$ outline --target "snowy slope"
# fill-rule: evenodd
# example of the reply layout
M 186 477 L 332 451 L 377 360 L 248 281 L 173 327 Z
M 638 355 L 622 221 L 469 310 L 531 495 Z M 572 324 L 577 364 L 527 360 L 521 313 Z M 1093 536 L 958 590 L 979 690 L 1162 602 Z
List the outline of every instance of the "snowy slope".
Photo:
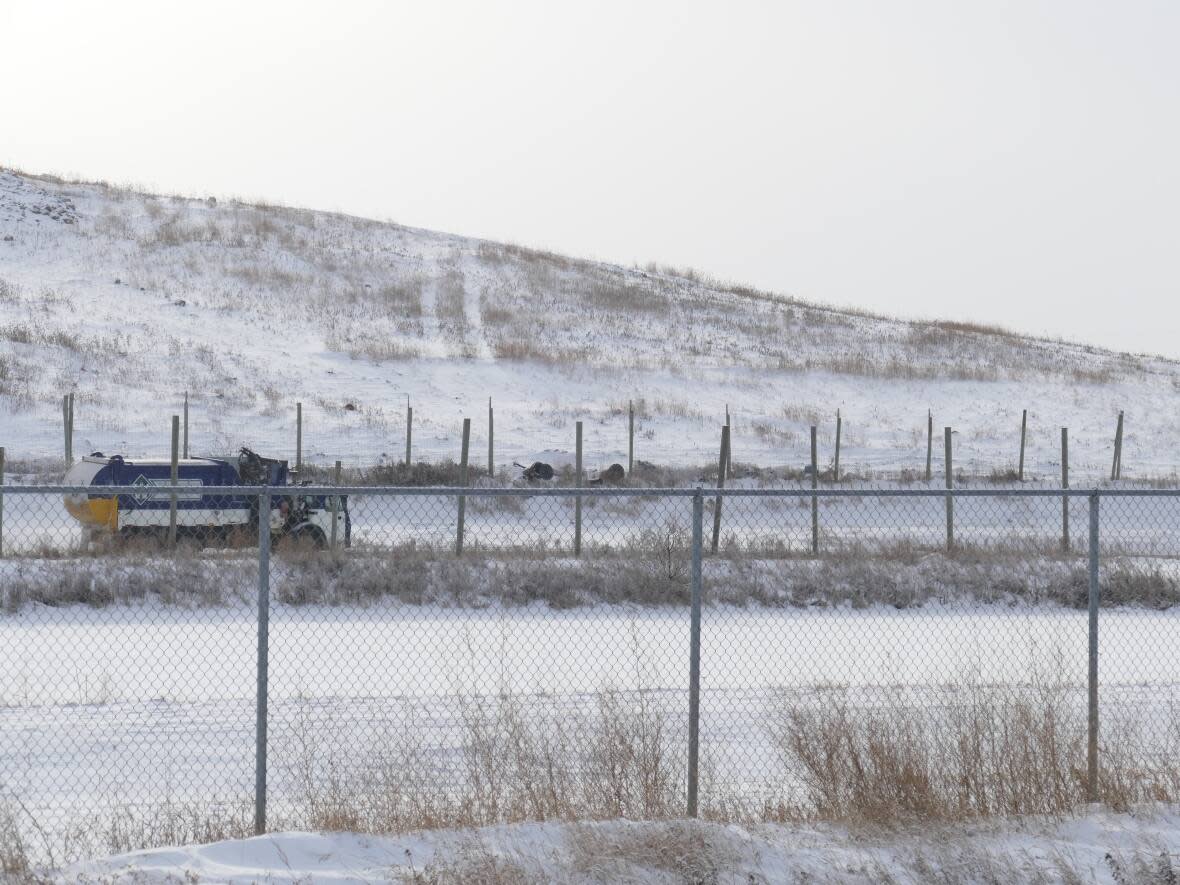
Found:
M 799 467 L 807 458 L 809 424 L 820 424 L 821 461 L 830 459 L 837 407 L 844 417 L 842 467 L 854 471 L 887 471 L 924 466 L 926 413 L 956 429 L 957 464 L 977 474 L 1016 465 L 1021 408 L 1030 409 L 1029 465 L 1034 474 L 1057 474 L 1059 426 L 1071 427 L 1071 465 L 1078 480 L 1107 472 L 1117 410 L 1126 409 L 1125 476 L 1171 475 L 1178 464 L 1180 364 L 942 323 L 909 323 L 830 309 L 661 269 L 626 268 L 330 213 L 144 194 L 100 184 L 68 183 L 0 170 L 0 440 L 13 460 L 61 457 L 60 395 L 76 392 L 76 452 L 164 453 L 169 421 L 190 391 L 194 452 L 227 453 L 244 444 L 282 456 L 293 456 L 295 402 L 305 406 L 305 452 L 312 461 L 363 464 L 402 457 L 407 400 L 415 407 L 415 458 L 458 457 L 462 417 L 473 417 L 473 452 L 486 452 L 486 399 L 495 400 L 498 464 L 545 455 L 555 462 L 572 448 L 574 421 L 585 420 L 588 463 L 626 460 L 626 402 L 638 404 L 637 457 L 663 465 L 713 462 L 726 404 L 734 411 L 734 460 Z
M 849 883 L 1088 882 L 1115 885 L 1133 882 L 1174 882 L 1180 868 L 1180 820 L 1174 812 L 1147 816 L 1096 812 L 1078 820 L 977 823 L 969 826 L 922 827 L 922 832 L 765 825 L 753 827 L 687 822 L 535 823 L 384 837 L 337 834 L 284 833 L 201 846 L 149 850 L 80 865 L 63 873 L 61 882 L 335 882 L 339 883 L 432 882 L 537 883 L 545 882 L 720 883 Z

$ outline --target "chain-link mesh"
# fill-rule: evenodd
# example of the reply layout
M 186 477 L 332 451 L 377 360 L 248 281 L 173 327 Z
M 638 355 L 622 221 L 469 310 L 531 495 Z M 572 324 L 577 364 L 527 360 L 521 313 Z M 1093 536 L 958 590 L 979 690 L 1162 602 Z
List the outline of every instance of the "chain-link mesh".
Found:
M 2 501 L 0 657 L 0 829 L 56 863 L 95 853 L 249 833 L 255 825 L 260 586 L 268 590 L 266 737 L 267 826 L 388 830 L 547 818 L 682 816 L 689 790 L 691 697 L 699 689 L 699 813 L 725 819 L 1055 812 L 1087 800 L 1091 495 L 1034 488 L 942 491 L 794 485 L 701 490 L 700 686 L 690 680 L 694 491 L 598 487 L 579 490 L 493 486 L 465 489 L 350 488 L 174 489 L 104 491 L 6 487 Z M 1101 492 L 1099 797 L 1113 804 L 1180 796 L 1175 774 L 1177 645 L 1169 642 L 1179 596 L 1180 494 Z M 263 536 L 274 554 L 259 566 Z

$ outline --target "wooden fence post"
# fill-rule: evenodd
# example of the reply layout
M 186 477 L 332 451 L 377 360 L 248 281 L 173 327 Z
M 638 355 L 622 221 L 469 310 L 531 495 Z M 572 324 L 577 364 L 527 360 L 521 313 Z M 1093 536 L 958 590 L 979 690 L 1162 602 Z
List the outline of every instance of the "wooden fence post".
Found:
M 68 450 L 67 459 L 72 466 L 73 460 L 74 421 L 74 411 L 75 395 L 73 391 L 68 392 Z
M 839 472 L 842 424 L 840 411 L 838 408 L 836 419 L 835 458 L 834 458 L 833 481 L 839 483 Z
M 179 481 L 178 463 L 179 451 L 179 416 L 173 414 L 171 430 L 171 452 L 170 479 L 173 489 L 170 493 L 170 501 L 168 543 L 170 547 L 175 547 L 177 539 L 178 519 L 178 496 L 175 488 Z
M 583 484 L 583 422 L 579 421 L 576 424 L 575 455 L 575 486 L 580 489 Z M 574 556 L 580 556 L 582 543 L 582 496 L 578 494 L 575 498 L 575 517 Z
M 1113 481 L 1121 479 L 1121 454 L 1123 437 L 1124 413 L 1120 410 L 1118 417 L 1115 440 L 1114 455 L 1112 464 L 1111 479 Z
M 634 409 L 633 400 L 629 400 L 629 405 L 628 414 L 629 418 L 628 423 L 628 478 L 630 478 L 634 468 Z
M 462 441 L 460 465 L 461 479 L 461 486 L 465 488 L 469 483 L 468 463 L 471 419 L 466 417 L 463 421 Z M 465 517 L 466 496 L 461 493 L 458 497 L 457 531 L 456 540 L 456 556 L 462 556 L 464 541 Z
M 730 429 L 726 432 L 729 442 L 726 448 L 726 461 L 725 470 L 728 479 L 734 476 L 732 468 L 732 441 L 731 418 L 730 411 L 727 403 L 726 406 L 726 413 L 725 426 Z
M 1024 482 L 1024 471 L 1026 440 L 1027 416 L 1027 409 L 1023 409 L 1022 414 L 1018 474 L 1018 481 Z
M 944 434 L 945 486 L 947 491 L 946 498 L 946 541 L 948 553 L 954 549 L 954 501 L 952 492 L 953 486 L 952 427 L 944 427 Z
M 72 433 L 70 424 L 69 409 L 69 394 L 62 396 L 63 443 L 63 453 L 67 468 L 71 466 L 73 461 L 72 454 Z
M 492 402 L 492 398 L 489 396 L 488 413 L 488 473 L 489 477 L 494 477 L 495 473 L 494 456 L 494 416 Z
M 726 469 L 728 462 L 730 438 L 730 428 L 727 423 L 722 428 L 717 489 L 724 490 Z M 712 553 L 716 554 L 718 550 L 721 523 L 722 497 L 719 493 L 715 500 L 714 519 L 711 548 Z
M 301 469 L 302 457 L 302 406 L 301 402 L 297 402 L 296 429 L 296 458 L 295 469 L 297 473 Z
M 811 469 L 811 484 L 813 491 L 817 489 L 818 483 L 817 436 L 817 427 L 813 425 L 810 429 Z M 818 538 L 818 496 L 813 494 L 811 498 L 811 550 L 813 554 L 818 554 L 819 545 Z
M 338 544 L 338 529 L 337 525 L 339 510 L 339 494 L 334 494 L 331 499 L 332 504 L 331 508 L 332 520 L 331 528 L 330 549 L 336 551 Z M 337 486 L 341 485 L 342 467 L 342 462 L 336 459 L 333 475 L 333 483 Z
M 926 465 L 925 478 L 928 483 L 932 478 L 932 440 L 933 428 L 932 411 L 928 409 L 928 441 L 926 459 Z
M 4 500 L 3 491 L 5 463 L 5 447 L 0 446 L 0 558 L 3 558 L 3 518 Z
M 1069 490 L 1069 465 L 1068 442 L 1068 428 L 1062 427 L 1061 432 L 1061 481 L 1063 490 Z M 1068 552 L 1070 548 L 1069 501 L 1068 495 L 1062 495 L 1062 532 L 1061 545 L 1063 552 Z
M 411 466 L 412 444 L 412 431 L 413 411 L 411 406 L 407 403 L 407 417 L 406 434 L 405 457 L 405 462 L 407 469 Z
M 189 442 L 189 397 L 187 389 L 184 394 L 183 413 L 183 432 L 182 455 L 183 459 L 188 459 L 190 455 Z

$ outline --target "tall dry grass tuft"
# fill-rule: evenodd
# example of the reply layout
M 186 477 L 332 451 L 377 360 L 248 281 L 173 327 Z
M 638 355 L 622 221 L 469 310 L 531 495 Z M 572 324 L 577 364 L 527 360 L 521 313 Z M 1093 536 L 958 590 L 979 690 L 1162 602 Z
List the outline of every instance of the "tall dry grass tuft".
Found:
M 806 697 L 782 697 L 771 731 L 784 765 L 802 780 L 802 805 L 783 804 L 773 816 L 884 824 L 919 821 L 955 821 L 999 815 L 1056 815 L 1075 811 L 1087 802 L 1086 708 L 1082 689 L 1037 676 L 1027 688 L 984 685 L 969 679 L 919 703 L 899 689 L 886 699 L 859 700 L 846 690 L 820 689 Z M 1107 717 L 1108 728 L 1100 745 L 1100 801 L 1118 811 L 1143 801 L 1175 801 L 1180 795 L 1180 771 L 1159 755 L 1147 758 L 1133 748 L 1145 746 L 1134 724 Z
M 412 728 L 413 717 L 379 735 L 366 750 L 325 748 L 326 737 L 335 727 L 305 715 L 286 736 L 278 757 L 290 759 L 289 772 L 297 785 L 296 798 L 285 813 L 284 825 L 329 830 L 396 832 L 425 828 L 481 826 L 516 821 L 632 818 L 655 819 L 681 816 L 684 804 L 686 747 L 669 734 L 667 715 L 650 691 L 626 692 L 605 689 L 585 705 L 574 705 L 544 696 L 462 694 L 456 697 L 457 725 L 454 752 L 441 755 L 421 728 Z

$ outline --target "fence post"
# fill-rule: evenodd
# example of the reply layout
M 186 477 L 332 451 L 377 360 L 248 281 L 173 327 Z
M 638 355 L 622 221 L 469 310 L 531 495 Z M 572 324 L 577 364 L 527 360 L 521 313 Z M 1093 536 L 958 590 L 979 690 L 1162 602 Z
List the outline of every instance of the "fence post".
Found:
M 717 487 L 719 491 L 725 488 L 725 473 L 728 462 L 730 438 L 730 429 L 728 424 L 722 426 L 722 433 Z M 722 507 L 722 497 L 719 493 L 715 500 L 714 517 L 711 550 L 714 555 L 718 552 Z
M 1111 481 L 1121 479 L 1121 454 L 1123 435 L 1124 412 L 1120 410 L 1118 415 L 1111 475 Z
M 170 482 L 173 488 L 170 494 L 168 541 L 169 546 L 175 546 L 177 539 L 178 507 L 178 498 L 176 487 L 179 481 L 178 464 L 179 440 L 179 416 L 173 415 L 171 433 L 171 451 Z
M 0 446 L 0 558 L 3 558 L 3 510 L 4 500 L 3 491 L 5 463 L 5 447 Z
M 69 412 L 69 395 L 63 395 L 62 402 L 63 434 L 63 452 L 67 467 L 72 466 L 72 431 Z
M 254 831 L 257 836 L 266 832 L 267 778 L 268 670 L 269 635 L 269 590 L 271 537 L 270 530 L 271 497 L 270 488 L 266 487 L 259 493 L 259 575 L 257 621 L 256 744 L 255 813 Z
M 67 460 L 71 466 L 73 462 L 74 417 L 74 404 L 75 396 L 73 391 L 68 392 L 68 431 Z
M 732 449 L 731 451 L 732 441 L 731 417 L 728 405 L 726 405 L 726 416 L 725 425 L 727 429 L 727 435 L 730 441 L 726 448 L 726 457 L 725 470 L 727 478 L 732 478 L 734 474 L 732 468 Z
M 302 457 L 302 406 L 301 402 L 297 402 L 296 429 L 296 457 L 295 469 L 297 473 L 301 469 Z
M 576 424 L 575 455 L 575 487 L 581 489 L 583 482 L 583 423 L 579 420 Z M 582 530 L 582 496 L 578 494 L 575 498 L 575 517 L 574 556 L 580 556 L 581 552 Z
M 189 397 L 187 389 L 184 394 L 183 413 L 183 434 L 182 455 L 184 459 L 189 459 Z
M 338 543 L 338 529 L 337 525 L 339 510 L 339 494 L 332 495 L 332 504 L 331 508 L 332 518 L 330 548 L 333 552 L 337 549 Z M 336 486 L 341 485 L 342 461 L 336 460 L 334 470 L 333 481 Z
M 629 417 L 628 426 L 628 466 L 627 475 L 629 479 L 633 471 L 634 455 L 634 411 L 633 400 L 629 400 L 629 408 L 628 413 Z
M 463 424 L 460 467 L 461 473 L 461 486 L 465 488 L 469 483 L 468 462 L 471 418 L 464 418 Z M 465 522 L 466 495 L 460 494 L 458 498 L 457 530 L 456 539 L 456 556 L 461 556 L 463 551 Z
M 1099 723 L 1098 700 L 1098 628 L 1099 600 L 1099 496 L 1096 488 L 1089 498 L 1089 584 L 1088 663 L 1088 729 L 1087 752 L 1087 800 L 1092 803 L 1099 802 L 1098 763 L 1098 731 Z
M 412 442 L 412 429 L 413 411 L 411 406 L 407 405 L 406 445 L 405 448 L 405 463 L 407 468 L 411 466 Z
M 946 541 L 948 553 L 954 549 L 954 500 L 952 492 L 953 486 L 952 427 L 944 427 L 945 486 L 947 491 L 946 498 Z
M 1062 427 L 1061 432 L 1061 481 L 1063 490 L 1069 490 L 1068 428 Z M 1062 495 L 1062 529 L 1061 547 L 1064 553 L 1070 550 L 1069 499 L 1068 495 Z
M 1018 475 L 1018 481 L 1024 482 L 1024 469 L 1026 441 L 1027 413 L 1027 409 L 1023 409 L 1022 414 Z
M 698 816 L 699 728 L 700 659 L 701 633 L 702 567 L 703 525 L 703 490 L 698 486 L 693 498 L 693 518 L 692 541 L 690 641 L 689 705 L 687 795 L 687 817 L 694 818 Z
M 834 465 L 833 474 L 833 481 L 839 483 L 839 473 L 840 455 L 842 423 L 840 409 L 837 410 Z
M 813 491 L 818 487 L 817 438 L 817 427 L 813 425 L 810 430 L 811 476 L 811 484 Z M 813 555 L 818 553 L 819 546 L 818 539 L 818 498 L 814 493 L 811 497 L 811 550 Z
M 495 473 L 494 458 L 494 416 L 492 402 L 492 398 L 489 396 L 488 415 L 488 473 L 489 477 L 494 477 Z
M 933 429 L 932 410 L 928 409 L 928 441 L 926 459 L 926 465 L 925 478 L 928 483 L 932 478 L 932 439 Z

